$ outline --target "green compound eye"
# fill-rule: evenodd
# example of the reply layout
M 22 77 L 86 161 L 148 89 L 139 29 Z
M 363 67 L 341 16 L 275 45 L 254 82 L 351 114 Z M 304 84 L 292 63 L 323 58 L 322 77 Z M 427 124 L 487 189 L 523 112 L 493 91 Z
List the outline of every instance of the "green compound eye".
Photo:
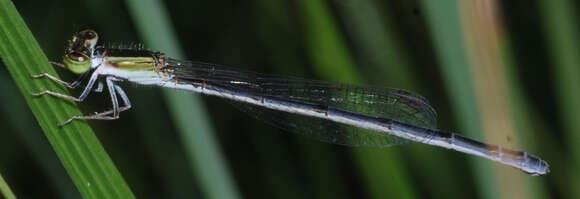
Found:
M 68 69 L 72 72 L 76 74 L 82 74 L 86 72 L 90 69 L 91 65 L 91 61 L 89 57 L 86 55 L 79 53 L 70 53 L 65 56 L 64 61 Z

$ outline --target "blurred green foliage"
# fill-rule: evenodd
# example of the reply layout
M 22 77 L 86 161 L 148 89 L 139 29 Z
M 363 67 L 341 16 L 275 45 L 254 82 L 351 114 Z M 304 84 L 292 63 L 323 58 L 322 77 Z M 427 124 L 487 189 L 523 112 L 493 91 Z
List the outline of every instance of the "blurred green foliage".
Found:
M 546 1 L 490 1 L 474 5 L 458 0 L 431 1 L 427 0 L 396 1 L 362 0 L 310 0 L 186 1 L 182 0 L 146 1 L 157 7 L 148 7 L 138 1 L 86 0 L 43 1 L 18 0 L 13 2 L 50 60 L 59 60 L 72 33 L 83 28 L 96 29 L 104 42 L 121 44 L 144 43 L 150 50 L 163 50 L 176 57 L 228 65 L 258 72 L 405 89 L 425 96 L 438 111 L 439 128 L 460 133 L 481 140 L 511 146 L 538 155 L 550 163 L 552 173 L 541 177 L 532 177 L 519 171 L 448 150 L 415 144 L 380 149 L 342 147 L 314 141 L 277 129 L 245 115 L 222 100 L 211 97 L 201 97 L 194 105 L 168 97 L 162 89 L 125 85 L 135 109 L 123 113 L 120 120 L 89 122 L 134 194 L 143 198 L 217 198 L 221 197 L 266 198 L 580 198 L 580 160 L 578 147 L 579 127 L 576 121 L 580 117 L 578 91 L 580 72 L 578 56 L 578 2 L 570 0 Z M 78 198 L 77 192 L 53 151 L 41 135 L 41 131 L 5 69 L 0 67 L 1 99 L 0 172 L 17 196 L 52 198 Z M 86 113 L 103 110 L 109 106 L 106 94 L 94 94 L 80 108 Z M 165 34 L 175 34 L 178 45 L 168 49 L 155 42 L 156 38 L 165 39 Z M 195 124 L 205 126 L 214 138 L 197 137 Z M 505 126 L 494 126 L 493 113 L 509 118 Z M 216 148 L 195 148 L 207 139 L 215 141 Z M 496 112 L 498 106 L 488 103 L 494 100 L 503 101 L 509 106 Z M 498 136 L 489 130 L 509 128 L 510 134 Z M 152 12 L 167 12 L 161 21 L 145 18 L 159 15 Z M 484 96 L 504 87 L 504 95 Z M 74 79 L 73 75 L 59 70 L 64 79 Z M 25 132 L 37 134 L 37 138 L 19 135 Z M 198 114 L 184 117 L 178 110 Z M 220 165 L 204 170 L 204 163 Z M 189 118 L 194 126 L 183 127 Z M 490 20 L 495 26 L 480 22 Z M 495 73 L 484 74 L 495 67 Z M 497 39 L 489 46 L 489 38 Z M 500 63 L 493 66 L 485 63 Z
M 5 198 L 9 199 L 13 199 L 16 198 L 16 197 L 6 182 L 0 174 L 0 191 L 4 197 Z
M 13 4 L 7 0 L 0 0 L 0 7 L 0 55 L 8 71 L 28 104 L 29 108 L 34 115 L 49 141 L 64 167 L 81 194 L 86 198 L 132 198 L 133 196 L 128 186 L 88 124 L 84 121 L 62 127 L 56 125 L 74 115 L 81 115 L 80 111 L 73 102 L 43 96 L 34 97 L 30 94 L 45 90 L 62 93 L 67 96 L 66 88 L 53 82 L 46 83 L 47 79 L 32 79 L 30 75 L 45 73 L 56 74 L 54 70 L 33 36 Z M 18 112 L 11 107 L 4 109 L 3 114 L 17 123 L 9 124 L 17 128 L 22 115 L 13 113 Z M 35 138 L 27 141 L 29 148 L 40 149 L 31 143 L 42 134 L 36 134 L 32 136 L 19 135 L 23 138 Z M 9 98 L 6 103 L 13 101 Z M 27 134 L 33 132 L 20 132 Z M 40 161 L 46 160 L 40 157 Z M 38 151 L 35 155 L 42 153 Z M 10 91 L 10 87 L 5 90 Z

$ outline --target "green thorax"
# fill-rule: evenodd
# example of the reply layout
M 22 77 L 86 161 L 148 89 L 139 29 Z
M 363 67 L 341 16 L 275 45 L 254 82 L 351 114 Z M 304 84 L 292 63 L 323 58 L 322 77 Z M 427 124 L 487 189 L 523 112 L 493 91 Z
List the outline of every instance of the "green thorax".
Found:
M 144 50 L 124 49 L 102 49 L 102 55 L 105 63 L 115 68 L 123 70 L 155 70 L 160 64 L 160 60 L 163 55 L 159 53 Z

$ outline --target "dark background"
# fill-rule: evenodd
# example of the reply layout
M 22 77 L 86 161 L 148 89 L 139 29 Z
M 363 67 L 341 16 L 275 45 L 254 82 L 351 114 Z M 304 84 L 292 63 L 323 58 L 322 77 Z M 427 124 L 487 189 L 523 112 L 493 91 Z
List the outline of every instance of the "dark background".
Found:
M 560 198 L 580 198 L 578 171 L 580 129 L 576 123 L 580 114 L 577 79 L 580 75 L 578 60 L 578 3 L 572 1 L 480 2 L 444 1 L 297 0 L 200 1 L 169 0 L 160 2 L 169 16 L 168 23 L 176 34 L 185 58 L 237 67 L 258 72 L 405 89 L 425 96 L 438 111 L 438 128 L 463 134 L 484 141 L 527 151 L 549 161 L 552 172 L 546 176 L 533 177 L 512 168 L 444 149 L 414 144 L 378 149 L 335 146 L 288 133 L 255 120 L 215 97 L 201 97 L 205 111 L 201 111 L 218 144 L 217 152 L 224 158 L 224 166 L 236 192 L 215 184 L 206 186 L 188 156 L 174 118 L 162 89 L 123 84 L 133 103 L 133 109 L 122 114 L 118 121 L 90 121 L 105 148 L 136 196 L 144 198 L 208 198 L 214 192 L 226 191 L 243 198 Z M 17 196 L 24 198 L 76 198 L 80 196 L 49 145 L 6 70 L 0 70 L 1 99 L 0 171 Z M 126 45 L 142 43 L 151 50 L 155 50 L 143 36 L 143 24 L 138 25 L 131 9 L 140 9 L 128 1 L 39 1 L 17 0 L 13 2 L 50 60 L 60 60 L 64 49 L 73 32 L 86 28 L 95 29 L 106 43 Z M 104 110 L 110 105 L 106 94 L 93 94 L 81 107 L 84 113 Z M 64 79 L 74 79 L 73 75 L 59 69 Z

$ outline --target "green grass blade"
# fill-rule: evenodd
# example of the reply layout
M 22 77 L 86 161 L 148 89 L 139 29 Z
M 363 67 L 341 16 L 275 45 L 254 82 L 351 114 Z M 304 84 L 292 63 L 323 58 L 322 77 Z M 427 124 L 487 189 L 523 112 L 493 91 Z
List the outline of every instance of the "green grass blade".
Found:
M 10 188 L 7 183 L 4 179 L 0 173 L 0 192 L 2 192 L 2 195 L 7 199 L 16 199 L 16 197 Z
M 288 9 L 288 2 L 283 0 L 255 0 L 253 9 L 260 10 L 260 12 L 253 12 L 252 17 L 256 25 L 256 32 L 265 48 L 268 53 L 269 60 L 273 69 L 272 73 L 283 74 L 300 74 L 297 76 L 303 76 L 308 65 L 306 60 L 298 54 L 304 49 L 300 42 L 295 42 L 299 39 L 289 35 L 297 35 L 299 31 L 292 25 L 294 21 L 299 19 L 290 18 L 293 9 Z M 293 168 L 295 173 L 304 173 L 308 175 L 308 189 L 312 190 L 311 196 L 314 198 L 327 198 L 340 199 L 347 198 L 348 194 L 348 186 L 343 183 L 346 179 L 342 174 L 341 167 L 332 165 L 340 165 L 340 161 L 335 158 L 333 147 L 332 145 L 326 144 L 296 136 L 295 139 L 302 140 L 297 143 L 300 150 L 300 157 L 303 158 L 304 169 L 300 169 L 295 166 L 288 166 Z M 295 198 L 300 196 L 287 194 L 287 192 L 297 192 L 292 190 L 290 183 L 268 183 L 271 187 L 267 188 L 278 194 L 276 198 Z M 256 150 L 260 153 L 273 153 L 270 151 L 278 151 L 276 145 L 282 145 L 278 139 L 273 139 L 263 146 L 267 150 Z M 279 180 L 277 175 L 277 169 L 268 175 L 271 181 Z M 283 162 L 280 160 L 271 156 L 265 160 L 271 162 L 263 164 L 273 164 L 273 162 Z M 289 158 L 281 153 L 284 152 L 278 152 L 278 158 L 283 159 Z M 286 172 L 288 176 L 295 175 L 291 172 Z M 253 134 L 249 136 L 264 136 L 259 134 Z M 291 183 L 297 186 L 302 185 L 301 183 Z M 292 180 L 284 179 L 287 182 L 292 182 Z
M 240 198 L 237 188 L 227 166 L 227 164 L 214 135 L 211 123 L 208 119 L 205 108 L 199 96 L 171 90 L 165 90 L 165 96 L 187 154 L 196 175 L 204 193 L 203 195 L 208 198 Z M 176 36 L 163 4 L 156 0 L 137 1 L 135 0 L 126 0 L 127 4 L 134 21 L 136 22 L 138 30 L 148 46 L 165 53 L 170 57 L 179 58 L 184 58 L 181 48 L 178 44 Z
M 561 121 L 559 121 L 563 131 L 565 142 L 569 146 L 570 155 L 564 156 L 567 169 L 571 171 L 566 173 L 565 178 L 560 178 L 559 181 L 566 182 L 560 184 L 569 187 L 561 192 L 571 198 L 576 198 L 580 197 L 580 189 L 575 188 L 580 185 L 579 177 L 580 159 L 580 125 L 578 125 L 578 119 L 580 116 L 580 78 L 580 48 L 578 45 L 580 41 L 578 34 L 580 34 L 580 29 L 577 10 L 577 5 L 576 1 L 559 0 L 554 1 L 538 1 L 541 15 L 548 48 L 548 55 L 553 64 L 550 68 L 553 72 L 552 77 L 554 88 L 554 93 L 550 93 L 558 103 L 555 105 L 559 111 Z M 560 150 L 565 151 L 564 147 L 560 146 Z
M 460 18 L 458 6 L 458 1 L 434 1 L 424 0 L 423 2 L 429 27 L 433 38 L 436 51 L 438 57 L 441 61 L 440 65 L 445 86 L 448 88 L 451 104 L 455 105 L 452 109 L 458 120 L 459 128 L 460 132 L 474 139 L 482 140 L 483 132 L 480 113 L 478 105 L 471 71 L 469 65 L 467 50 Z M 495 186 L 495 178 L 489 163 L 486 159 L 470 157 L 477 180 L 484 198 L 497 198 L 498 189 Z
M 391 16 L 387 14 L 383 15 L 384 12 L 378 2 L 370 0 L 361 0 L 354 2 L 345 2 L 339 3 L 338 9 L 344 18 L 348 28 L 347 30 L 361 51 L 356 53 L 360 55 L 364 66 L 360 66 L 369 71 L 374 71 L 367 74 L 373 79 L 391 87 L 413 90 L 417 88 L 415 77 L 410 73 L 412 72 L 411 61 L 408 56 L 406 47 L 403 43 L 403 37 L 400 36 Z
M 405 33 L 412 32 L 401 30 L 410 27 L 413 32 L 423 32 L 420 25 L 414 20 L 415 15 L 408 14 L 402 17 L 413 19 L 405 22 L 410 23 L 403 25 L 396 23 L 396 14 L 388 12 L 397 9 L 405 10 L 411 9 L 416 5 L 411 1 L 400 2 L 404 5 L 383 7 L 380 1 L 368 0 L 359 0 L 355 2 L 346 1 L 339 3 L 337 7 L 346 25 L 349 36 L 352 40 L 357 51 L 352 52 L 358 57 L 360 66 L 366 79 L 372 79 L 372 85 L 377 85 L 408 90 L 425 96 L 430 93 L 425 89 L 425 85 L 421 86 L 422 81 L 419 75 L 424 72 L 412 67 L 426 62 L 421 59 L 412 60 L 414 47 L 409 42 L 405 42 Z M 450 197 L 447 187 L 456 187 L 453 192 L 456 197 L 467 197 L 468 191 L 466 184 L 461 181 L 457 175 L 450 175 L 456 173 L 456 161 L 450 161 L 446 155 L 459 158 L 461 154 L 438 149 L 427 145 L 413 145 L 402 147 L 395 147 L 405 154 L 409 170 L 414 171 L 409 174 L 416 178 L 420 178 L 421 184 L 429 184 L 423 191 L 434 197 Z M 434 166 L 424 166 L 425 161 Z M 428 100 L 432 102 L 433 98 Z M 435 106 L 435 109 L 441 109 Z
M 464 33 L 468 49 L 472 79 L 482 120 L 482 126 L 485 131 L 485 136 L 490 143 L 514 149 L 530 149 L 522 146 L 526 139 L 520 139 L 519 135 L 530 137 L 530 132 L 517 132 L 515 117 L 516 105 L 505 103 L 510 101 L 509 80 L 505 69 L 509 67 L 509 51 L 503 51 L 502 46 L 506 45 L 505 35 L 503 19 L 495 14 L 499 9 L 499 5 L 492 3 L 488 6 L 481 6 L 474 2 L 460 2 L 461 17 L 464 27 Z M 496 174 L 496 185 L 500 198 L 528 198 L 541 195 L 533 192 L 540 189 L 532 189 L 530 181 L 534 177 L 517 172 L 510 168 L 494 163 L 493 170 Z M 509 141 L 505 138 L 510 137 L 513 141 Z
M 307 43 L 312 61 L 312 65 L 318 74 L 330 80 L 335 81 L 355 83 L 361 83 L 363 79 L 358 71 L 356 70 L 354 61 L 348 50 L 344 40 L 341 35 L 335 22 L 331 16 L 328 8 L 323 1 L 317 0 L 304 0 L 297 3 L 302 10 L 303 22 L 305 24 Z M 396 152 L 397 148 L 390 148 L 386 150 L 353 149 L 357 158 L 370 193 L 373 198 L 383 198 L 387 197 L 402 198 L 414 198 L 415 194 L 405 170 Z
M 57 123 L 65 120 L 74 115 L 82 115 L 74 103 L 46 96 L 34 98 L 29 93 L 48 89 L 58 92 L 68 94 L 65 88 L 47 80 L 32 80 L 29 75 L 47 72 L 53 74 L 57 74 L 50 64 L 12 3 L 8 0 L 0 0 L 0 48 L 0 56 L 17 85 L 56 153 L 83 197 L 88 198 L 133 198 L 133 194 L 115 167 L 111 160 L 86 122 L 74 122 L 62 128 L 58 127 Z
M 44 187 L 47 188 L 53 188 L 57 190 L 59 198 L 63 199 L 70 198 L 81 198 L 80 194 L 75 191 L 75 187 L 65 171 L 60 164 L 49 143 L 45 142 L 45 136 L 39 133 L 41 130 L 39 126 L 29 124 L 36 122 L 30 111 L 21 111 L 28 108 L 27 104 L 18 97 L 13 97 L 20 95 L 19 91 L 7 72 L 0 68 L 0 89 L 3 93 L 0 97 L 0 118 L 11 118 L 4 121 L 3 129 L 7 133 L 13 134 L 22 141 L 28 153 L 32 155 L 37 165 L 38 163 L 49 180 L 50 185 Z
M 541 157 L 548 157 L 550 153 L 546 150 L 555 144 L 549 139 L 543 139 L 541 131 L 541 126 L 544 126 L 543 122 L 532 118 L 538 114 L 533 114 L 534 108 L 529 105 L 530 104 L 529 99 L 525 98 L 523 87 L 517 73 L 516 68 L 515 55 L 511 52 L 515 52 L 511 44 L 512 42 L 510 38 L 506 37 L 506 42 L 503 48 L 506 64 L 505 70 L 509 97 L 509 104 L 513 113 L 511 116 L 514 120 L 514 123 L 523 147 L 527 150 L 534 151 L 535 154 Z M 528 184 L 530 195 L 537 199 L 545 198 L 549 198 L 547 190 L 540 182 L 546 179 L 537 178 L 533 176 L 526 176 L 526 180 Z M 550 160 L 550 164 L 555 163 Z M 535 153 L 535 151 L 542 152 L 540 153 Z M 540 146 L 540 141 L 542 142 L 541 147 Z

